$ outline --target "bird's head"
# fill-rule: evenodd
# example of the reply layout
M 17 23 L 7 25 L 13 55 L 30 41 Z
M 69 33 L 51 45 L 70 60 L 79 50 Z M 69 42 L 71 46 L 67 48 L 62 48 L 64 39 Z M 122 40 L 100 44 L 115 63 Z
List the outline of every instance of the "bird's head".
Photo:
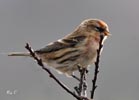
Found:
M 94 35 L 94 33 L 100 35 L 105 36 L 109 36 L 110 35 L 108 26 L 104 21 L 97 19 L 86 19 L 88 20 L 84 20 L 80 25 L 80 29 L 81 28 L 85 31 L 89 33 Z

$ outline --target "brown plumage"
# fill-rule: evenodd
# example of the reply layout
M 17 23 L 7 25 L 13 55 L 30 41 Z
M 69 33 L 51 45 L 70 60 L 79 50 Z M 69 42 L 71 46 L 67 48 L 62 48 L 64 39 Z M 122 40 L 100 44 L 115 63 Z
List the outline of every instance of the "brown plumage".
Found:
M 103 41 L 110 35 L 109 30 L 107 25 L 104 21 L 96 19 L 88 19 L 84 21 L 74 30 L 74 31 L 63 38 L 54 42 L 49 44 L 43 48 L 40 49 L 35 51 L 35 52 L 42 60 L 44 62 L 55 69 L 62 73 L 64 73 L 68 75 L 71 75 L 76 69 L 77 71 L 77 66 L 79 65 L 82 67 L 86 67 L 91 64 L 95 62 L 97 53 L 97 49 L 99 48 L 100 35 L 104 36 L 103 37 Z M 30 56 L 29 53 L 10 53 L 9 56 Z

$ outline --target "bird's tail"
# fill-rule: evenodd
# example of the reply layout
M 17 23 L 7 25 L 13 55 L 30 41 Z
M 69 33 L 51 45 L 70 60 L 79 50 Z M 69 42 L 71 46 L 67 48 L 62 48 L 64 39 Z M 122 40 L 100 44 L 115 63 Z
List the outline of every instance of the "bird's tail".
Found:
M 12 52 L 7 54 L 9 55 L 7 56 L 30 56 L 30 54 L 26 52 Z

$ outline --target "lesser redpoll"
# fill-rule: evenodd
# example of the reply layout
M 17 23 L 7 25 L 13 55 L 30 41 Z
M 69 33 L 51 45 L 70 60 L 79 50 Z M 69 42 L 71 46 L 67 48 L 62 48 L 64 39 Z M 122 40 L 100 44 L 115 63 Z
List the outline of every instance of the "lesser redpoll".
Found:
M 46 63 L 47 65 L 52 67 L 62 73 L 69 74 L 67 75 L 72 75 L 73 72 L 78 69 L 78 66 L 85 68 L 89 65 L 95 62 L 97 55 L 97 50 L 99 47 L 100 35 L 104 36 L 103 37 L 103 44 L 105 40 L 110 34 L 109 31 L 108 26 L 104 21 L 97 19 L 86 19 L 88 20 L 84 20 L 74 31 L 63 38 L 49 44 L 43 48 L 40 49 L 35 51 L 36 55 L 42 59 L 42 61 Z M 30 56 L 30 54 L 28 53 L 20 53 L 14 52 L 16 53 L 10 53 L 9 56 Z

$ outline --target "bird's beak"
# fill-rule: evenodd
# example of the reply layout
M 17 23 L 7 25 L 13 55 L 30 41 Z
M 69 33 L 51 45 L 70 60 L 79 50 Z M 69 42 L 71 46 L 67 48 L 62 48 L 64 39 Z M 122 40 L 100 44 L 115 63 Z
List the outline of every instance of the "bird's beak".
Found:
M 104 33 L 106 36 L 110 36 L 111 35 L 109 31 L 105 31 Z

